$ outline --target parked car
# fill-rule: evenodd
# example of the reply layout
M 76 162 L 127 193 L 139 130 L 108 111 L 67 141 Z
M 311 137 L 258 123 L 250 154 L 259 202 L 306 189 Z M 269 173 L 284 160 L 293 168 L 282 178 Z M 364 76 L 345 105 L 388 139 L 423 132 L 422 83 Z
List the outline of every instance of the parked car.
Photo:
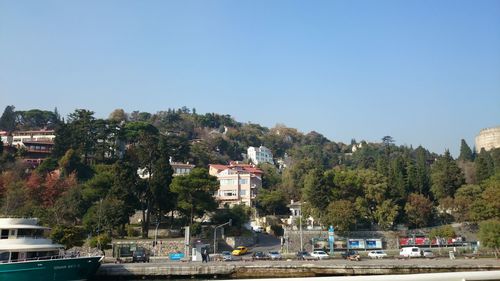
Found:
M 224 261 L 232 261 L 233 259 L 232 254 L 231 256 L 231 252 L 227 251 L 223 251 L 221 254 L 223 262 Z
M 259 260 L 265 260 L 270 258 L 267 255 L 260 251 L 255 252 L 252 256 L 252 259 Z
M 342 253 L 341 252 L 341 256 L 345 259 L 348 259 L 353 256 L 359 256 L 358 252 L 354 250 L 351 249 L 346 251 Z
M 400 249 L 400 256 L 403 257 L 407 258 L 416 257 L 421 257 L 421 252 L 420 248 L 416 247 L 404 247 Z
M 373 259 L 379 259 L 386 258 L 387 256 L 387 255 L 384 251 L 380 250 L 374 250 L 376 251 L 371 251 L 368 253 L 368 257 L 369 257 Z
M 237 256 L 243 255 L 248 252 L 248 248 L 244 246 L 239 246 L 232 251 L 232 255 Z
M 428 249 L 424 249 L 422 253 L 423 257 L 428 258 L 435 258 L 435 257 L 434 253 L 430 250 Z
M 254 228 L 254 232 L 259 233 L 263 233 L 264 232 L 264 228 L 260 226 Z
M 311 260 L 316 258 L 314 257 L 312 257 L 310 253 L 306 251 L 300 251 L 296 253 L 296 256 L 298 260 Z
M 132 257 L 132 262 L 148 262 L 150 261 L 149 254 L 146 249 L 142 248 L 138 248 L 133 252 Z
M 313 251 L 311 254 L 312 257 L 318 260 L 327 259 L 329 258 L 329 256 L 325 251 L 319 250 L 315 250 L 317 251 Z
M 282 258 L 281 254 L 279 252 L 275 251 L 271 251 L 270 253 L 269 251 L 269 256 L 271 260 L 281 260 Z

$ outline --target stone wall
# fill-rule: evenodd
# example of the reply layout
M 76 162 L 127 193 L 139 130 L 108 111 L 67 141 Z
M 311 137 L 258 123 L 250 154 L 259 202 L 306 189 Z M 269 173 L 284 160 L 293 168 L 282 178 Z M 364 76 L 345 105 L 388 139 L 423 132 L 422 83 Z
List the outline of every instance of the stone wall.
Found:
M 176 239 L 158 239 L 156 247 L 153 246 L 153 240 L 146 239 L 130 240 L 117 240 L 113 241 L 113 247 L 118 247 L 121 245 L 129 245 L 135 248 L 144 248 L 148 250 L 152 255 L 159 256 L 168 256 L 169 253 L 178 252 L 184 252 L 184 238 L 178 238 Z M 106 252 L 106 256 L 113 256 L 112 249 Z
M 229 236 L 224 239 L 226 244 L 232 248 L 239 246 L 248 246 L 246 247 L 253 246 L 256 242 L 256 236 L 252 235 L 250 236 L 243 236 L 229 237 Z

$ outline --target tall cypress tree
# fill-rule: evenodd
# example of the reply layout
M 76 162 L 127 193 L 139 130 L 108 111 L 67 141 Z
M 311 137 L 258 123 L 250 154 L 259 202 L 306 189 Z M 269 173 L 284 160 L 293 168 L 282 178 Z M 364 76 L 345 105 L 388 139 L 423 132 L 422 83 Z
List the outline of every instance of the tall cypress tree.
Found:
M 446 197 L 453 197 L 455 192 L 461 185 L 465 183 L 463 174 L 461 170 L 450 154 L 448 150 L 446 150 L 444 155 L 438 158 L 438 160 L 432 165 L 431 180 L 432 180 L 431 191 L 435 199 L 438 200 L 442 199 Z
M 464 139 L 461 140 L 460 154 L 458 158 L 458 160 L 468 161 L 472 161 L 473 159 L 473 154 L 471 149 L 468 145 Z
M 484 150 L 486 149 L 482 148 L 475 161 L 476 178 L 478 182 L 481 182 L 487 179 L 494 174 L 494 167 L 493 160 L 489 152 L 488 152 Z
M 15 107 L 12 105 L 8 106 L 7 105 L 0 119 L 0 130 L 4 130 L 10 132 L 14 130 L 16 126 L 16 116 Z

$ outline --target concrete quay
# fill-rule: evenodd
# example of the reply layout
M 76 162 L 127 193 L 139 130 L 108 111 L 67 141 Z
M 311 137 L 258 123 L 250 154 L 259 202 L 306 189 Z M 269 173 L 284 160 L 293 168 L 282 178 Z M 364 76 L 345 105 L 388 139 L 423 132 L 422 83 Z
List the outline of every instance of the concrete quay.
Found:
M 459 260 L 435 259 L 430 260 L 422 259 L 401 260 L 395 259 L 386 259 L 384 260 L 365 260 L 358 262 L 339 260 L 312 261 L 266 261 L 244 262 L 213 262 L 202 264 L 198 262 L 165 262 L 115 264 L 102 264 L 96 275 L 96 280 L 157 279 L 182 278 L 215 278 L 219 279 L 262 278 L 305 277 L 373 275 L 430 273 L 453 272 L 494 271 L 500 270 L 500 261 L 495 259 L 463 259 Z

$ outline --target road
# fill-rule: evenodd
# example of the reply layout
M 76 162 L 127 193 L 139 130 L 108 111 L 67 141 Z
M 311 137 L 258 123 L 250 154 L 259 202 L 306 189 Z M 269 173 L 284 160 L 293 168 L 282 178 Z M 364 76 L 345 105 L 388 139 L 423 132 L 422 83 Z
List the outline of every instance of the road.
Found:
M 264 233 L 257 233 L 257 242 L 255 246 L 250 247 L 250 251 L 253 252 L 261 251 L 266 253 L 270 251 L 280 251 L 281 247 L 280 243 L 280 239 L 276 238 L 275 236 Z

